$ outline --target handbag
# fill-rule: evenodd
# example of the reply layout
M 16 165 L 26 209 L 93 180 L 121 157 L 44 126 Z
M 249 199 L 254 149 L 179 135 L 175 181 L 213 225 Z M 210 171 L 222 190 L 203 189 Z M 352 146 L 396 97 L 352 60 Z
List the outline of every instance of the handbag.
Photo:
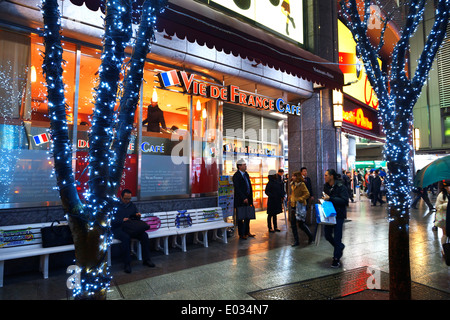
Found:
M 131 237 L 136 237 L 143 233 L 144 232 L 150 229 L 150 226 L 145 222 L 139 219 L 128 219 L 127 221 L 123 222 L 122 226 L 122 230 L 126 233 Z
M 442 245 L 443 251 L 445 262 L 447 266 L 450 266 L 450 246 L 449 239 L 447 236 L 447 242 Z
M 74 244 L 73 240 L 72 235 L 70 228 L 67 224 L 61 224 L 58 220 L 54 220 L 50 226 L 41 228 L 42 242 L 42 247 L 44 248 Z M 56 221 L 58 225 L 54 225 Z
M 319 203 L 317 204 L 315 204 L 316 212 L 316 219 L 318 224 L 331 225 L 335 225 L 336 223 L 336 215 L 327 217 L 324 210 L 323 205 L 324 204 Z
M 302 204 L 301 202 L 297 201 L 296 204 L 296 220 L 303 221 L 307 220 L 306 219 L 307 209 L 306 205 Z
M 256 219 L 255 210 L 254 206 L 252 205 L 248 206 L 236 207 L 236 219 L 239 220 L 252 219 Z
M 157 216 L 149 216 L 143 219 L 143 220 L 149 227 L 148 231 L 151 232 L 159 230 L 161 226 L 161 221 L 159 217 Z

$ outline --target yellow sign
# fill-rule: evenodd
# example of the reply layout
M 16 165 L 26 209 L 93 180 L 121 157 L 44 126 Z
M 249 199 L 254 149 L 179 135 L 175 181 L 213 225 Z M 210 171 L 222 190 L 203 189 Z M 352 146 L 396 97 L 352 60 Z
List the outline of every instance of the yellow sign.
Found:
M 357 58 L 356 51 L 356 44 L 351 33 L 342 22 L 338 21 L 339 56 L 340 69 L 344 74 L 344 83 L 353 83 L 350 85 L 344 86 L 343 91 L 347 94 L 373 108 L 378 110 L 378 100 L 374 91 L 369 82 L 362 60 Z M 379 62 L 381 64 L 380 59 Z

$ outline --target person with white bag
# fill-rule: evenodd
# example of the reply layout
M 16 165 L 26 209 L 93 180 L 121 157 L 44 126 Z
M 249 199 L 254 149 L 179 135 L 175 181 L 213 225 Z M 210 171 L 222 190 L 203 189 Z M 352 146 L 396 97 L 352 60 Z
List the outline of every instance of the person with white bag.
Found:
M 446 230 L 446 220 L 448 201 L 450 193 L 450 180 L 445 180 L 440 183 L 440 191 L 437 197 L 435 205 L 436 211 L 435 220 L 434 225 L 437 227 L 442 229 L 441 246 L 448 242 Z
M 308 237 L 308 244 L 311 244 L 313 241 L 313 236 L 311 232 L 305 222 L 307 210 L 307 200 L 310 196 L 310 194 L 302 176 L 300 171 L 293 172 L 293 180 L 291 183 L 290 206 L 290 221 L 293 234 L 294 238 L 294 242 L 292 246 L 299 246 L 299 239 L 297 227 L 297 223 L 301 230 L 305 232 Z
M 345 246 L 342 242 L 343 225 L 345 220 L 347 217 L 347 206 L 349 201 L 349 197 L 347 188 L 338 177 L 337 172 L 333 169 L 328 169 L 325 173 L 325 182 L 323 194 L 323 200 L 331 202 L 336 210 L 336 224 L 332 225 L 324 225 L 324 231 L 326 240 L 334 247 L 332 266 L 334 268 L 340 267 L 340 262 Z

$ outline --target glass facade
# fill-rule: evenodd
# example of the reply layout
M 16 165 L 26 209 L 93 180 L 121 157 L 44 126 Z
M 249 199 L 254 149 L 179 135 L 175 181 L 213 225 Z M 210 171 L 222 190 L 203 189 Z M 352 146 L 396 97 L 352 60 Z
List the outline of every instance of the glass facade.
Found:
M 265 187 L 268 182 L 268 174 L 269 170 L 277 170 L 283 168 L 287 171 L 284 155 L 284 148 L 286 144 L 284 137 L 286 121 L 273 119 L 250 113 L 246 110 L 242 111 L 236 110 L 235 106 L 227 104 L 223 106 L 224 120 L 224 135 L 223 142 L 224 146 L 223 155 L 223 174 L 232 176 L 237 169 L 236 162 L 242 158 L 247 164 L 247 168 L 252 184 L 254 205 L 256 209 L 265 209 L 267 206 L 267 197 L 264 191 Z
M 120 189 L 128 188 L 138 200 L 171 197 L 184 197 L 217 194 L 218 187 L 221 140 L 219 132 L 222 114 L 222 104 L 216 100 L 186 94 L 181 88 L 166 90 L 159 88 L 156 75 L 160 72 L 167 71 L 167 67 L 146 63 L 142 88 Z M 59 194 L 56 188 L 51 151 L 51 138 L 48 130 L 50 122 L 47 115 L 48 109 L 44 76 L 42 72 L 43 48 L 40 37 L 33 35 L 24 35 L 0 30 L 0 41 L 2 46 L 12 50 L 2 50 L 0 58 L 2 80 L 0 86 L 0 158 L 3 163 L 0 173 L 0 191 L 1 207 L 28 206 L 47 204 L 56 206 L 59 202 Z M 69 132 L 73 147 L 73 166 L 79 194 L 82 199 L 87 187 L 88 176 L 87 167 L 89 144 L 90 117 L 94 107 L 95 95 L 101 51 L 77 44 L 65 42 L 63 55 L 65 91 Z M 156 100 L 163 119 L 156 126 L 151 120 L 155 115 L 151 100 Z

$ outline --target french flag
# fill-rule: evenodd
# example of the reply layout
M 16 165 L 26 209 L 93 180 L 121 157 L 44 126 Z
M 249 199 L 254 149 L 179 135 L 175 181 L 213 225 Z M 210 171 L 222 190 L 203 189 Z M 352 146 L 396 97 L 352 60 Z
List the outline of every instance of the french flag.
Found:
M 180 81 L 176 70 L 172 70 L 167 72 L 161 73 L 159 75 L 160 79 L 160 83 L 165 87 L 173 86 L 175 85 L 179 85 L 180 83 Z
M 34 139 L 36 145 L 38 145 L 49 142 L 49 141 L 48 137 L 46 133 L 44 133 L 39 135 L 33 136 L 33 140 Z

